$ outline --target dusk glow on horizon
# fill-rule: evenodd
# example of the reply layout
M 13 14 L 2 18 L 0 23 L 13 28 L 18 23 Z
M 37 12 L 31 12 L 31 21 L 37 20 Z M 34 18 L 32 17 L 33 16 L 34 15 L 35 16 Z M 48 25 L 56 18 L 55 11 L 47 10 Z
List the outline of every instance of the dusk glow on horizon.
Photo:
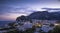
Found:
M 39 11 L 43 11 L 45 10 L 41 8 L 60 8 L 60 1 L 56 0 L 0 0 L 0 21 L 9 20 L 15 20 L 18 16 L 25 15 L 26 16 L 32 13 L 33 12 Z M 53 10 L 52 12 L 54 12 Z

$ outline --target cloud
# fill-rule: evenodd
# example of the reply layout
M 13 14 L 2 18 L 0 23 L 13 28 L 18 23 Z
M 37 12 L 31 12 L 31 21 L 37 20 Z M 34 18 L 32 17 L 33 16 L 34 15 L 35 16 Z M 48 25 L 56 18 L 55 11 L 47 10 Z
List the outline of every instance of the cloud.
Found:
M 15 16 L 24 15 L 28 15 L 33 12 L 40 11 L 42 9 L 40 8 L 47 7 L 58 7 L 56 8 L 60 7 L 59 3 L 60 5 L 59 1 L 58 3 L 57 0 L 0 0 L 0 17 L 1 15 L 0 19 L 2 17 L 4 19 L 2 16 L 7 16 L 4 18 L 8 17 L 8 19 L 10 15 L 10 17 Z M 15 18 L 17 17 L 13 17 L 13 19 Z
M 18 8 L 8 7 L 3 7 L 2 9 L 1 7 L 0 14 L 11 13 L 23 13 L 34 12 L 32 11 L 31 11 L 27 8 L 20 8 L 22 7 Z
M 11 5 L 5 5 L 1 6 L 0 4 L 0 14 L 4 14 L 13 13 L 21 13 L 19 14 L 24 13 L 28 13 L 35 12 L 31 9 L 33 8 L 28 7 L 24 5 L 25 6 L 21 6 Z

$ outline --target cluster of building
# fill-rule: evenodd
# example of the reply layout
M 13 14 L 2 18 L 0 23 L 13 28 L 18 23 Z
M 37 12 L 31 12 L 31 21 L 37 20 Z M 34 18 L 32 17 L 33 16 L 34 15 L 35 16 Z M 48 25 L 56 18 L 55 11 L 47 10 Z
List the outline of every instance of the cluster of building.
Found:
M 55 25 L 60 25 L 60 24 L 56 22 L 59 20 L 40 20 L 32 19 L 32 24 L 31 21 L 21 21 L 17 22 L 17 21 L 12 25 L 15 26 L 16 29 L 24 31 L 29 28 L 35 27 L 36 28 L 41 28 L 39 27 L 43 28 L 47 26 L 49 27 L 48 30 L 50 27 L 50 25 L 54 25 L 57 26 Z M 0 31 L 0 33 L 5 32 L 7 32 L 7 30 L 4 30 Z M 9 27 L 11 26 L 6 25 L 6 27 L 10 28 Z M 9 30 L 13 30 L 15 29 L 11 29 Z M 53 27 L 54 27 L 55 26 L 53 26 Z

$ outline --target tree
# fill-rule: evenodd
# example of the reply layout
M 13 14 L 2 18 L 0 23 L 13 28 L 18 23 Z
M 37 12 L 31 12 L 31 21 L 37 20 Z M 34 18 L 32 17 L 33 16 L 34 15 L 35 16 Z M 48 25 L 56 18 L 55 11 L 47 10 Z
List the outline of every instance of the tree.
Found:
M 11 26 L 8 28 L 14 28 L 18 25 L 15 24 L 15 22 L 11 22 L 13 23 L 8 23 L 8 26 Z
M 28 29 L 22 33 L 34 33 L 35 29 L 34 28 L 30 28 Z
M 19 31 L 17 30 L 14 30 L 6 32 L 7 33 L 19 33 Z
M 23 15 L 18 17 L 17 18 L 16 20 L 17 22 L 22 21 L 26 19 L 26 16 Z
M 17 17 L 16 21 L 18 22 L 21 21 L 28 21 L 32 22 L 31 18 L 30 18 L 27 16 L 22 15 L 22 16 Z
M 60 26 L 56 26 L 54 29 L 49 31 L 48 33 L 60 33 Z
M 52 27 L 55 25 L 53 24 L 48 25 L 51 27 Z

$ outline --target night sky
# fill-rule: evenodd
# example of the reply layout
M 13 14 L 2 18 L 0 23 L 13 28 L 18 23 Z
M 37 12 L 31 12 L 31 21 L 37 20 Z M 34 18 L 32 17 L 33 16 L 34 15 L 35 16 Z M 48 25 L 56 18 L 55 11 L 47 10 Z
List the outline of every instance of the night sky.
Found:
M 60 1 L 58 0 L 0 0 L 0 21 L 4 21 L 15 20 L 18 16 L 25 15 L 26 16 L 32 13 L 33 12 L 37 11 L 41 11 L 44 10 L 40 8 L 60 8 Z M 53 10 L 53 12 L 54 12 L 54 11 Z

